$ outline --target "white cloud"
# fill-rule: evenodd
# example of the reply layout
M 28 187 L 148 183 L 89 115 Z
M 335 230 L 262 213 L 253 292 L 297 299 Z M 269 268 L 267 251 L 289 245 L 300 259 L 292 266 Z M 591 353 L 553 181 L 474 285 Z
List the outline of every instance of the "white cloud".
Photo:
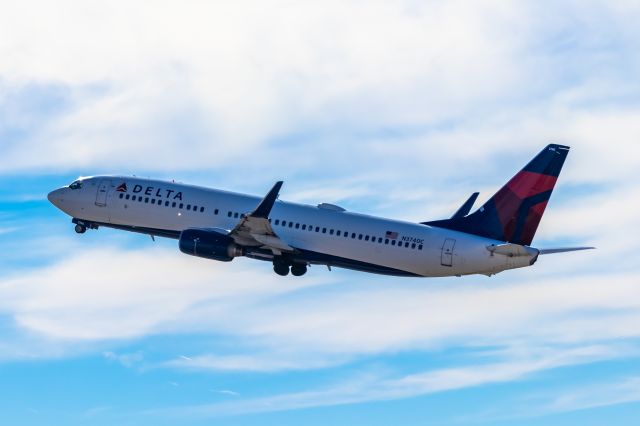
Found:
M 491 364 L 483 364 L 465 367 L 438 369 L 398 377 L 394 377 L 377 372 L 365 373 L 326 388 L 218 403 L 151 411 L 146 413 L 184 417 L 206 417 L 280 411 L 398 399 L 517 380 L 521 380 L 535 373 L 566 366 L 615 359 L 627 355 L 611 348 L 592 346 L 553 351 L 542 356 L 506 360 Z
M 344 357 L 328 357 L 323 354 L 318 356 L 308 353 L 301 355 L 282 353 L 253 353 L 246 355 L 205 355 L 190 357 L 182 357 L 160 364 L 161 367 L 191 370 L 208 370 L 231 371 L 254 372 L 271 372 L 302 369 L 320 369 L 342 363 L 347 359 Z
M 146 251 L 119 251 L 115 249 L 97 249 L 71 255 L 57 263 L 21 277 L 5 279 L 0 286 L 0 309 L 13 315 L 18 326 L 53 339 L 94 340 L 130 338 L 154 332 L 160 325 L 173 322 L 199 302 L 208 301 L 220 319 L 238 303 L 249 305 L 255 298 L 300 289 L 302 285 L 311 285 L 318 280 L 310 279 L 292 288 L 286 280 L 276 280 L 272 274 L 186 257 L 179 253 L 151 248 Z M 225 304 L 216 304 L 223 299 Z
M 639 208 L 638 172 L 640 39 L 640 8 L 636 1 L 538 2 L 480 2 L 336 1 L 322 2 L 155 2 L 152 8 L 145 2 L 13 2 L 0 15 L 0 174 L 62 171 L 178 174 L 205 171 L 204 183 L 233 189 L 283 177 L 291 180 L 285 199 L 365 205 L 372 212 L 419 221 L 449 216 L 474 189 L 487 198 L 547 142 L 567 143 L 573 148 L 559 184 L 564 197 L 554 197 L 537 237 L 543 243 L 568 240 L 600 247 L 596 252 L 543 257 L 533 269 L 509 272 L 493 279 L 466 277 L 460 280 L 403 280 L 314 270 L 302 280 L 282 279 L 271 274 L 269 265 L 239 260 L 227 265 L 195 259 L 164 249 L 129 250 L 107 241 L 107 249 L 59 238 L 6 244 L 12 260 L 26 243 L 32 256 L 50 260 L 51 265 L 0 276 L 0 313 L 3 317 L 1 360 L 52 358 L 96 352 L 126 367 L 167 368 L 190 371 L 271 372 L 326 368 L 383 354 L 462 347 L 465 361 L 454 360 L 444 368 L 414 373 L 367 373 L 325 388 L 174 410 L 179 414 L 212 415 L 270 411 L 401 398 L 525 379 L 543 370 L 638 355 L 640 314 L 635 211 Z M 540 411 L 558 412 L 637 401 L 637 377 L 601 386 L 572 391 L 546 399 Z M 114 349 L 124 338 L 191 333 L 223 344 L 184 346 L 154 358 L 141 351 Z M 219 395 L 238 396 L 234 391 L 220 390 Z M 319 289 L 314 286 L 339 282 L 337 286 Z
M 448 160 L 476 158 L 476 165 L 502 151 L 515 151 L 558 136 L 548 129 L 547 111 L 558 88 L 584 84 L 600 90 L 599 104 L 604 93 L 624 94 L 636 73 L 626 80 L 616 64 L 619 58 L 599 58 L 603 39 L 609 41 L 607 48 L 629 58 L 637 32 L 637 8 L 593 0 L 589 6 L 566 3 L 540 8 L 536 2 L 508 3 L 486 0 L 475 2 L 393 2 L 381 1 L 275 2 L 266 7 L 262 2 L 155 2 L 152 8 L 146 2 L 65 2 L 53 4 L 26 1 L 6 6 L 0 19 L 0 79 L 11 88 L 33 83 L 66 87 L 67 107 L 56 117 L 28 127 L 29 137 L 8 144 L 0 163 L 3 173 L 31 170 L 90 169 L 148 170 L 207 169 L 229 165 L 273 174 L 273 166 L 264 166 L 265 157 L 278 162 L 280 171 L 291 174 L 318 167 L 319 158 L 329 169 L 352 170 L 357 157 L 359 168 L 371 170 L 382 164 L 386 175 L 402 166 L 402 155 L 387 156 L 385 146 L 391 144 L 396 151 L 406 151 L 405 179 L 413 179 L 410 167 L 456 170 L 460 163 Z M 617 101 L 591 140 L 614 135 L 626 136 L 635 116 L 620 115 L 616 108 L 625 100 Z M 539 121 L 523 127 L 526 116 L 505 112 L 533 104 L 538 110 Z M 569 62 L 560 51 L 564 43 L 571 43 L 579 58 Z M 586 131 L 599 117 L 570 118 Z M 492 132 L 476 135 L 478 123 L 488 122 L 495 126 Z M 573 103 L 585 99 L 580 93 L 563 95 Z M 565 41 L 568 27 L 579 36 Z M 627 158 L 615 160 L 624 165 L 636 163 Z M 627 63 L 629 70 L 639 65 L 630 59 Z M 20 120 L 25 114 L 6 114 Z M 283 165 L 282 158 L 296 159 Z M 554 114 L 562 122 L 567 115 Z
M 275 276 L 267 264 L 251 264 L 256 267 L 247 269 L 248 259 L 239 259 L 229 265 L 192 258 L 160 248 L 133 250 L 115 249 L 91 249 L 71 255 L 55 264 L 14 278 L 5 278 L 0 287 L 0 311 L 12 317 L 19 329 L 61 346 L 84 341 L 82 348 L 112 339 L 124 339 L 163 333 L 223 335 L 235 342 L 234 351 L 219 353 L 182 348 L 182 357 L 152 366 L 192 369 L 267 371 L 322 368 L 347 362 L 361 356 L 412 350 L 427 350 L 447 346 L 516 348 L 527 342 L 524 348 L 551 345 L 578 345 L 596 341 L 604 342 L 640 338 L 640 307 L 637 287 L 638 275 L 632 272 L 583 276 L 555 275 L 543 266 L 525 271 L 513 271 L 493 281 L 486 278 L 467 278 L 463 281 L 443 280 L 412 280 L 388 284 L 389 278 L 369 276 L 367 283 L 349 283 L 346 272 L 311 271 L 311 275 L 295 282 Z M 313 286 L 340 281 L 340 291 L 321 291 Z

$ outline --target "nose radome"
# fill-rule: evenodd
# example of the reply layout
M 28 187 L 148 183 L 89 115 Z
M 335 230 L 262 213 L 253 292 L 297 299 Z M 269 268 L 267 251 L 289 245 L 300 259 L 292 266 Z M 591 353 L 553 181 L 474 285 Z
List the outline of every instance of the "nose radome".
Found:
M 47 197 L 48 199 L 53 205 L 58 206 L 62 200 L 62 189 L 57 189 L 55 190 L 50 192 Z

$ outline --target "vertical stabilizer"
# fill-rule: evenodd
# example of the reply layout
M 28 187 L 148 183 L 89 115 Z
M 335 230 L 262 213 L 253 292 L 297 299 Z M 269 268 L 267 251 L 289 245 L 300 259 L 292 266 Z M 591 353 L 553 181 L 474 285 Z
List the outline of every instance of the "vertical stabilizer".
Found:
M 570 148 L 562 145 L 552 144 L 544 149 L 476 212 L 466 217 L 432 222 L 427 224 L 521 245 L 530 245 L 533 239 Z

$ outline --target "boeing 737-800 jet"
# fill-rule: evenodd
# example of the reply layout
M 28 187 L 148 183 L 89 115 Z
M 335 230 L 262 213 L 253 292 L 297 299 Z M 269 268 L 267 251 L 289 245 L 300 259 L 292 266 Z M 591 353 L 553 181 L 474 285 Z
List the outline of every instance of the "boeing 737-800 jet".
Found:
M 78 179 L 69 186 L 52 191 L 47 197 L 54 205 L 73 218 L 76 232 L 82 234 L 88 229 L 106 227 L 177 239 L 182 253 L 220 261 L 230 261 L 240 256 L 272 262 L 274 271 L 280 275 L 305 275 L 308 265 L 327 265 L 386 275 L 435 277 L 477 274 L 493 275 L 505 270 L 533 265 L 541 254 L 581 250 L 587 247 L 540 250 L 530 246 L 570 148 L 554 144 L 548 146 L 478 210 L 469 214 L 479 193 L 474 193 L 450 219 L 419 223 L 394 220 L 353 213 L 333 204 L 305 205 L 277 200 L 283 183 L 278 181 L 264 198 L 165 181 L 119 176 L 97 176 Z

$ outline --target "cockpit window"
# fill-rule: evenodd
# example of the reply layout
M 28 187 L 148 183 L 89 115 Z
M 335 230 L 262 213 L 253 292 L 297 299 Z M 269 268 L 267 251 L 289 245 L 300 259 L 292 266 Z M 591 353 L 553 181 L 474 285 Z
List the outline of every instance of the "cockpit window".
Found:
M 76 181 L 75 181 L 69 185 L 69 188 L 73 190 L 80 189 L 82 186 L 82 181 L 78 180 Z

